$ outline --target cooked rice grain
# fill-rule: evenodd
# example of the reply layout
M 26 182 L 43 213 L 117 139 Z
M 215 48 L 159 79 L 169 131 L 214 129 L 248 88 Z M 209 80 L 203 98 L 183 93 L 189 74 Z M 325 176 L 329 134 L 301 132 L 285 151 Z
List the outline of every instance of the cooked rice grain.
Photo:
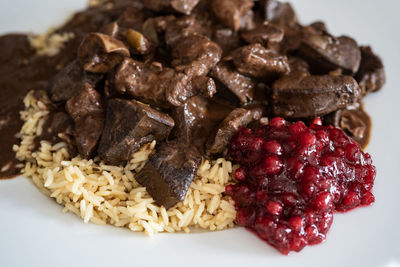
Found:
M 112 166 L 104 164 L 98 157 L 90 160 L 83 159 L 79 156 L 71 158 L 68 153 L 66 144 L 62 142 L 52 145 L 48 142 L 42 140 L 37 151 L 32 151 L 34 138 L 39 133 L 49 112 L 47 108 L 49 99 L 36 99 L 32 91 L 24 98 L 25 110 L 20 113 L 24 123 L 20 133 L 21 141 L 20 146 L 13 146 L 18 158 L 26 163 L 22 171 L 25 176 L 31 178 L 36 186 L 45 194 L 53 198 L 60 204 L 64 206 L 63 212 L 71 212 L 82 218 L 85 223 L 90 222 L 101 225 L 110 224 L 120 227 L 126 227 L 133 231 L 143 231 L 149 235 L 161 232 L 173 232 L 180 231 L 189 232 L 191 228 L 201 228 L 213 231 L 233 227 L 236 214 L 232 199 L 224 195 L 224 186 L 232 180 L 232 173 L 235 168 L 232 163 L 222 158 L 212 162 L 204 159 L 184 201 L 167 210 L 162 206 L 158 206 L 147 192 L 145 188 L 139 185 L 134 178 L 135 174 L 144 166 L 150 155 L 154 153 L 155 141 L 144 146 L 140 150 L 133 154 L 132 160 L 124 166 Z

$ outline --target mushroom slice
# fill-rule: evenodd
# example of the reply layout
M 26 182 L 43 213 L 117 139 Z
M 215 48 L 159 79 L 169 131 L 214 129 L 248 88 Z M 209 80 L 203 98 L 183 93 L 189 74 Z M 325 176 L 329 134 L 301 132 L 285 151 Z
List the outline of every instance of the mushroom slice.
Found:
M 98 33 L 91 33 L 86 35 L 78 49 L 78 59 L 80 63 L 83 67 L 85 71 L 96 73 L 106 73 L 112 68 L 121 62 L 125 57 L 129 57 L 130 55 L 128 48 L 120 41 L 110 36 L 104 34 Z

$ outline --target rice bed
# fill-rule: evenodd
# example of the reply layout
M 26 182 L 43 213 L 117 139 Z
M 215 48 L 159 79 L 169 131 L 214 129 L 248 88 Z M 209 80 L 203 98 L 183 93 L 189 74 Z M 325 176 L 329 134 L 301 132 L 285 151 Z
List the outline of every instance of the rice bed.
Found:
M 134 153 L 131 161 L 124 166 L 114 166 L 106 165 L 98 157 L 88 160 L 77 157 L 71 158 L 68 152 L 66 143 L 62 142 L 53 145 L 45 141 L 41 141 L 39 148 L 33 152 L 33 139 L 40 134 L 45 121 L 49 113 L 49 98 L 36 99 L 32 91 L 24 99 L 25 110 L 20 113 L 24 123 L 20 133 L 21 143 L 14 146 L 18 160 L 26 162 L 22 172 L 25 177 L 31 178 L 35 185 L 45 194 L 53 198 L 60 204 L 64 206 L 63 212 L 72 212 L 83 219 L 85 223 L 90 222 L 101 225 L 110 224 L 119 227 L 126 227 L 133 231 L 143 231 L 149 235 L 161 232 L 174 232 L 179 231 L 190 232 L 190 228 L 201 228 L 213 231 L 233 227 L 236 214 L 232 199 L 224 194 L 225 185 L 232 181 L 232 173 L 235 168 L 230 161 L 221 158 L 215 161 L 203 160 L 196 177 L 189 189 L 184 201 L 167 210 L 162 206 L 157 205 L 144 188 L 136 182 L 135 175 L 146 163 L 150 155 L 154 153 L 155 141 L 144 146 L 138 152 Z

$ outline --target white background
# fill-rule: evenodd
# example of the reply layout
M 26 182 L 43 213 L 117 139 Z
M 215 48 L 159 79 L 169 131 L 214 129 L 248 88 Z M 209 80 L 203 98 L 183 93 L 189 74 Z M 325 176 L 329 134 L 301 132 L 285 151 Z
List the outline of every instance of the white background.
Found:
M 372 207 L 359 209 L 346 214 L 336 214 L 334 221 L 326 242 L 321 245 L 306 248 L 300 253 L 283 256 L 252 234 L 240 228 L 214 233 L 182 234 L 161 234 L 152 238 L 123 229 L 85 224 L 73 214 L 61 214 L 61 207 L 40 193 L 28 180 L 21 178 L 0 182 L 0 266 L 82 266 L 153 266 L 157 265 L 172 266 L 243 266 L 248 265 L 267 266 L 365 266 L 400 267 L 400 158 L 398 154 L 400 149 L 400 111 L 400 52 L 399 17 L 400 1 L 394 0 L 292 0 L 302 22 L 309 23 L 315 20 L 324 20 L 333 34 L 347 34 L 356 38 L 360 44 L 371 44 L 374 50 L 382 56 L 386 67 L 387 83 L 381 92 L 367 96 L 366 109 L 371 115 L 374 125 L 370 144 L 367 151 L 371 153 L 378 170 L 374 191 L 377 201 Z M 15 31 L 25 31 L 44 32 L 49 26 L 62 23 L 74 10 L 85 7 L 85 0 L 0 0 L 0 33 Z

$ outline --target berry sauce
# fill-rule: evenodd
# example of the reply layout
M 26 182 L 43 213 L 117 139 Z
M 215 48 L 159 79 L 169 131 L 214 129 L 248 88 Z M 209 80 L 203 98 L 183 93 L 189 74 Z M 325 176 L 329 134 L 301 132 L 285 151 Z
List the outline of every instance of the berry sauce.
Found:
M 290 125 L 282 118 L 277 117 L 272 119 L 269 125 L 254 130 L 242 127 L 230 142 L 230 154 L 241 166 L 233 174 L 238 183 L 226 186 L 226 193 L 234 199 L 237 212 L 236 222 L 257 233 L 257 235 L 284 254 L 294 251 L 300 251 L 307 245 L 314 245 L 324 241 L 333 219 L 334 211 L 345 212 L 360 206 L 366 206 L 371 204 L 375 201 L 372 190 L 376 172 L 369 154 L 363 152 L 359 144 L 349 137 L 341 130 L 332 126 L 322 126 L 321 120 L 315 118 L 308 127 L 300 121 Z

